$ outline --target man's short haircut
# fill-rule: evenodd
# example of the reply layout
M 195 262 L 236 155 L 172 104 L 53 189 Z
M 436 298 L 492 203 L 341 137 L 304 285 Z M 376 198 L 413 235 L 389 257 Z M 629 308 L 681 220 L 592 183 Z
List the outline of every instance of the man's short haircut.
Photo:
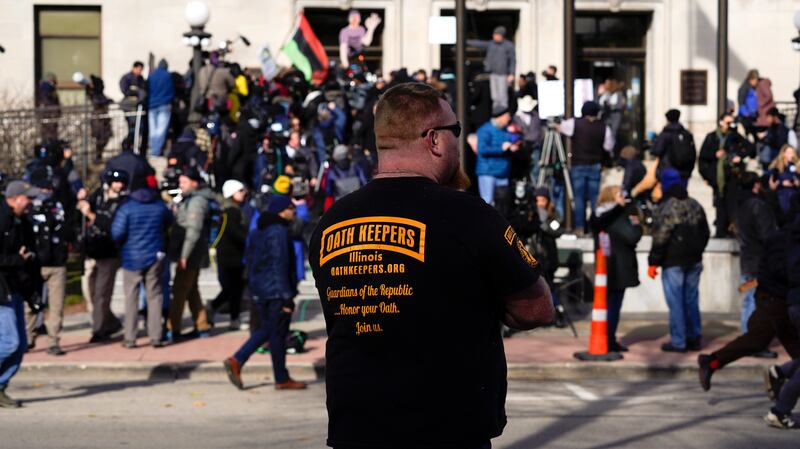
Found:
M 720 122 L 724 120 L 725 118 L 729 117 L 733 118 L 733 114 L 730 112 L 724 112 L 719 116 L 719 120 Z
M 436 123 L 441 111 L 440 99 L 446 100 L 445 94 L 426 84 L 418 83 L 403 83 L 389 89 L 378 102 L 376 108 L 374 126 L 378 150 L 399 149 L 398 143 L 417 139 L 426 128 L 443 124 Z
M 136 68 L 144 68 L 144 63 L 140 61 L 136 61 L 133 63 L 133 67 Z

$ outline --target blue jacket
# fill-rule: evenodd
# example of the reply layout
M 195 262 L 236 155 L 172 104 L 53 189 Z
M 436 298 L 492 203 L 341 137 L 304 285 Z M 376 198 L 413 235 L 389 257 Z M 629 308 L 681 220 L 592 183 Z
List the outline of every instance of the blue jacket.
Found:
M 297 281 L 293 245 L 287 222 L 275 214 L 267 212 L 262 212 L 258 219 L 258 225 L 249 235 L 245 253 L 247 276 L 250 291 L 254 300 L 261 302 L 272 300 L 280 300 L 288 303 L 297 295 Z
M 312 130 L 312 138 L 316 147 L 317 156 L 320 163 L 328 159 L 326 153 L 327 146 L 333 144 L 334 138 L 337 143 L 343 144 L 345 141 L 345 129 L 347 121 L 346 113 L 337 107 L 331 110 L 331 118 L 323 122 L 319 122 Z
M 122 268 L 133 271 L 144 270 L 156 262 L 158 253 L 165 251 L 165 232 L 173 220 L 172 214 L 154 190 L 140 189 L 131 193 L 128 201 L 117 210 L 111 228 L 111 237 L 121 245 Z
M 171 76 L 167 69 L 159 68 L 151 73 L 147 80 L 148 102 L 149 109 L 153 109 L 160 106 L 171 104 L 175 94 Z
M 509 174 L 510 161 L 508 152 L 502 149 L 503 142 L 511 142 L 511 135 L 504 129 L 498 129 L 489 121 L 480 127 L 477 132 L 478 142 L 476 173 L 479 176 L 492 176 L 498 178 L 508 178 Z

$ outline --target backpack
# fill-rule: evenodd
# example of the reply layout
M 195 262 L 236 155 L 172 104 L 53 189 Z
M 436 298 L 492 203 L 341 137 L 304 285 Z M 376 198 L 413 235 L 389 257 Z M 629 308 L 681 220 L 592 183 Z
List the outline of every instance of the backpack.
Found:
M 208 200 L 208 216 L 206 218 L 209 230 L 208 241 L 210 248 L 216 248 L 224 233 L 227 222 L 227 216 L 221 207 L 218 201 L 214 200 Z
M 696 149 L 692 134 L 682 128 L 681 130 L 673 135 L 672 140 L 672 144 L 667 155 L 667 159 L 671 167 L 683 173 L 687 172 L 691 172 L 694 167 L 697 158 Z

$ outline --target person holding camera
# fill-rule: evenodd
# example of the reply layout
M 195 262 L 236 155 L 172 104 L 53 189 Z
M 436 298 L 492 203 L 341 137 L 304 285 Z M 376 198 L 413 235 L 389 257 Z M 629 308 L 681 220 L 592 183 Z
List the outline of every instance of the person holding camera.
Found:
M 735 204 L 738 198 L 735 178 L 742 165 L 745 157 L 755 157 L 755 146 L 748 141 L 739 133 L 734 125 L 734 117 L 729 113 L 723 113 L 719 119 L 718 128 L 706 135 L 700 150 L 698 165 L 698 172 L 712 189 L 714 194 L 713 204 L 716 210 L 715 233 L 715 238 L 730 238 L 729 229 L 735 218 Z
M 228 304 L 231 319 L 229 329 L 233 331 L 240 328 L 240 313 L 241 301 L 244 288 L 244 253 L 248 230 L 248 224 L 242 209 L 246 202 L 248 193 L 244 184 L 238 180 L 230 179 L 223 184 L 222 189 L 224 200 L 222 204 L 224 220 L 224 229 L 220 230 L 216 252 L 218 275 L 221 290 L 217 297 L 206 306 L 209 324 L 214 322 L 214 316 L 224 303 Z
M 514 139 L 507 129 L 511 121 L 511 115 L 506 108 L 493 110 L 492 118 L 477 130 L 477 154 L 476 171 L 480 196 L 488 204 L 506 210 L 508 197 L 510 166 L 510 154 L 519 150 L 523 141 L 519 139 L 512 143 Z M 495 197 L 496 193 L 500 193 L 499 198 Z
M 35 254 L 26 247 L 26 235 L 31 233 L 30 224 L 25 218 L 32 199 L 39 195 L 39 190 L 22 181 L 15 180 L 7 184 L 5 191 L 5 196 L 0 203 L 0 231 L 4 237 L 0 241 L 0 408 L 18 408 L 22 403 L 9 397 L 5 392 L 9 382 L 19 369 L 24 353 L 28 350 L 23 304 L 23 300 L 31 297 L 25 294 L 31 290 L 25 284 L 27 270 L 26 265 L 35 261 Z
M 48 308 L 45 324 L 49 341 L 48 354 L 58 356 L 66 354 L 59 344 L 63 321 L 64 304 L 66 295 L 66 265 L 69 253 L 69 244 L 76 242 L 76 234 L 69 220 L 68 211 L 54 194 L 54 179 L 51 171 L 44 167 L 39 167 L 30 174 L 32 184 L 40 189 L 40 194 L 32 203 L 29 213 L 29 218 L 32 224 L 35 243 L 34 249 L 41 267 L 41 275 L 46 283 L 46 293 Z M 30 348 L 35 348 L 36 329 L 40 311 L 29 310 L 26 314 L 26 328 Z
M 96 343 L 110 340 L 112 335 L 122 329 L 122 324 L 112 312 L 110 307 L 115 279 L 121 264 L 118 248 L 111 236 L 111 226 L 116 212 L 126 199 L 126 189 L 129 178 L 128 173 L 120 170 L 111 170 L 102 173 L 102 185 L 85 199 L 79 201 L 77 207 L 86 218 L 87 226 L 84 241 L 84 247 L 86 254 L 84 277 L 87 283 L 87 288 L 92 306 L 91 316 L 92 332 L 90 343 Z

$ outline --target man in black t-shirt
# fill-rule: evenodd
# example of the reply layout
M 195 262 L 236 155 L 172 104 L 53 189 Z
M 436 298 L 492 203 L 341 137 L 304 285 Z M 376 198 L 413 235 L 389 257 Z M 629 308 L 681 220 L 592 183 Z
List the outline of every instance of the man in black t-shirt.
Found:
M 457 190 L 466 187 L 457 149 L 460 126 L 442 94 L 424 84 L 400 84 L 386 92 L 377 105 L 375 124 L 379 155 L 379 175 L 362 189 L 337 201 L 320 221 L 310 244 L 310 261 L 323 306 L 328 336 L 326 359 L 327 403 L 329 418 L 328 445 L 337 448 L 451 448 L 468 449 L 489 447 L 490 439 L 500 435 L 505 425 L 506 366 L 499 322 L 525 330 L 553 321 L 551 296 L 537 263 L 505 219 L 478 197 Z

